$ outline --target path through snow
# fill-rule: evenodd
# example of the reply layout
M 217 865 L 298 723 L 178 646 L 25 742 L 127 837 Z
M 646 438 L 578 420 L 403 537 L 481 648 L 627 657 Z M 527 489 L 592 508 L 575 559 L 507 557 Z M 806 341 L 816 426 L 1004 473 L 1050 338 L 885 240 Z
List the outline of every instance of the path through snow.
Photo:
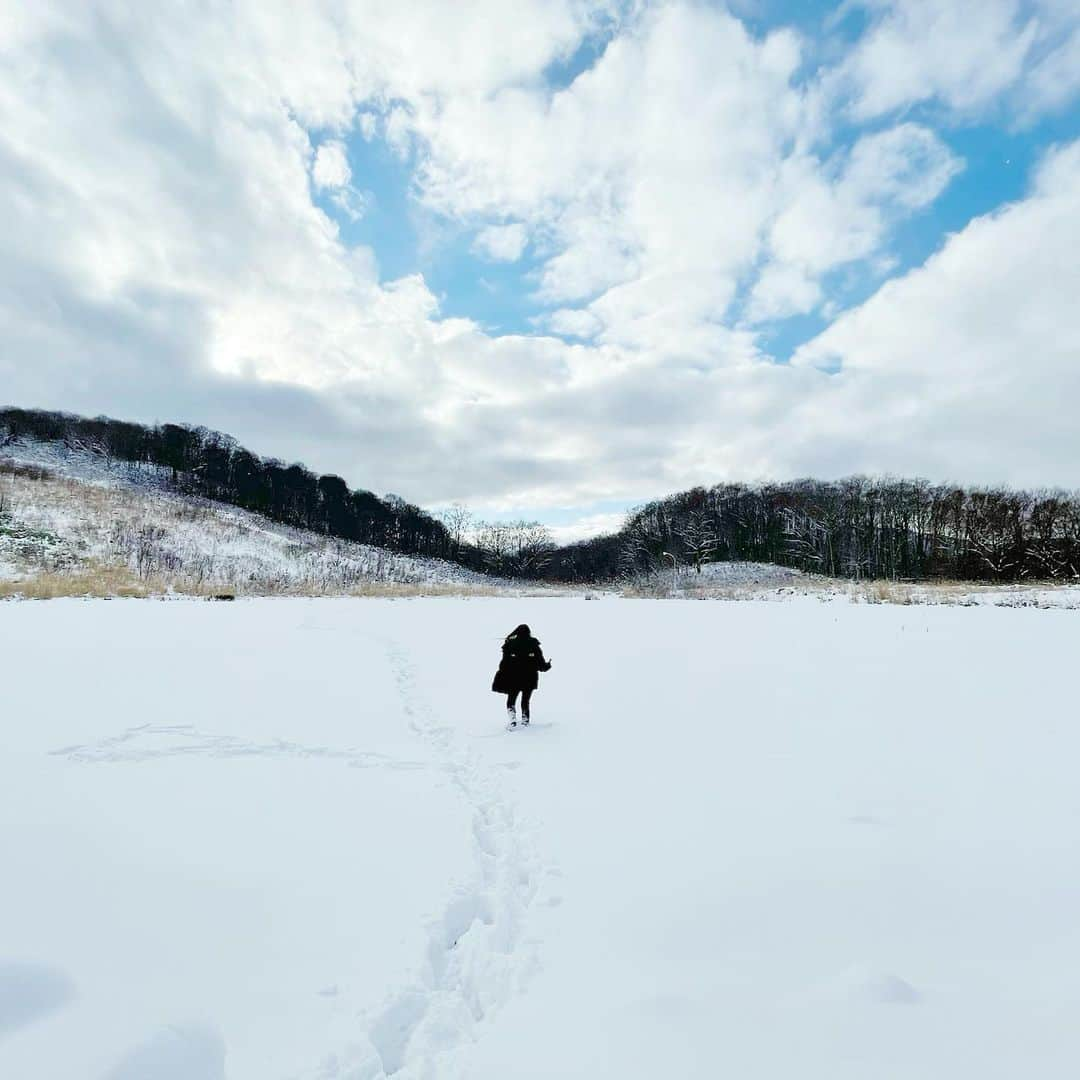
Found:
M 385 644 L 399 690 L 402 710 L 412 729 L 427 743 L 470 810 L 472 818 L 473 867 L 457 887 L 440 917 L 428 927 L 428 944 L 420 978 L 393 995 L 368 1021 L 367 1036 L 373 1053 L 362 1064 L 350 1063 L 342 1074 L 352 1080 L 382 1080 L 385 1076 L 411 1080 L 447 1080 L 465 1073 L 461 1053 L 477 1037 L 480 1027 L 514 994 L 520 991 L 537 966 L 537 943 L 527 937 L 527 915 L 544 871 L 530 828 L 507 799 L 492 768 L 470 751 L 454 728 L 437 717 L 418 689 L 415 667 L 405 647 L 390 640 Z

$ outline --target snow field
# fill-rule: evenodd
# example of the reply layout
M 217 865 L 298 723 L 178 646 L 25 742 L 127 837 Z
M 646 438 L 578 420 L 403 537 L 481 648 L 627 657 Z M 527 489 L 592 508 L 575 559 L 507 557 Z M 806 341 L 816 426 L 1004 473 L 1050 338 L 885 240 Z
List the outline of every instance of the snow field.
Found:
M 312 1076 L 324 1056 L 363 1042 L 357 1012 L 378 1002 L 425 948 L 424 922 L 437 912 L 450 882 L 468 859 L 468 815 L 424 743 L 402 721 L 396 682 L 382 649 L 359 636 L 307 626 L 308 610 L 181 603 L 117 603 L 4 604 L 6 744 L 0 767 L 0 842 L 6 883 L 0 899 L 0 960 L 59 974 L 73 990 L 68 1004 L 0 1041 L 0 1076 L 119 1078 Z
M 9 885 L 0 892 L 0 1076 L 105 1080 L 455 1080 L 698 1076 L 814 1080 L 1065 1080 L 1080 1061 L 1078 791 L 1073 666 L 1080 626 L 1070 611 L 790 603 L 468 598 L 455 600 L 251 600 L 231 604 L 66 601 L 0 606 L 6 725 L 0 764 L 0 857 Z M 488 691 L 502 635 L 526 620 L 554 662 L 534 700 L 534 726 L 504 733 L 502 700 Z

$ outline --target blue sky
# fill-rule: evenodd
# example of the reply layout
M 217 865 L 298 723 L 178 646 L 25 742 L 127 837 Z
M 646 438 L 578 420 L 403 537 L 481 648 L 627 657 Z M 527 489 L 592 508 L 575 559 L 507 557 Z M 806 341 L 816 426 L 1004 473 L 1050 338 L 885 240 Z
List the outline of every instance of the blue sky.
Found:
M 493 263 L 470 251 L 474 231 L 461 224 L 433 220 L 410 194 L 412 166 L 381 139 L 365 139 L 358 130 L 345 139 L 354 182 L 369 198 L 366 213 L 358 220 L 351 219 L 324 194 L 315 193 L 316 203 L 337 223 L 346 244 L 368 246 L 376 253 L 383 276 L 390 279 L 421 272 L 440 300 L 443 314 L 474 319 L 494 333 L 536 333 L 534 319 L 552 307 L 535 298 L 535 276 L 542 259 L 530 250 L 514 263 Z M 897 226 L 890 249 L 896 260 L 890 276 L 921 264 L 942 244 L 947 234 L 961 230 L 971 219 L 1024 196 L 1032 170 L 1047 146 L 1080 136 L 1080 114 L 1071 109 L 1018 129 L 986 123 L 951 123 L 939 133 L 965 166 L 931 206 Z M 777 320 L 761 331 L 769 352 L 782 360 L 827 325 L 828 319 L 817 315 Z M 880 277 L 837 273 L 834 283 L 835 294 L 847 306 L 865 299 L 880 284 Z M 558 69 L 553 82 L 568 82 L 595 58 L 595 44 Z M 923 122 L 934 118 L 920 115 L 931 110 L 915 109 L 908 115 Z M 812 20 L 804 16 L 796 25 L 813 25 L 821 20 L 819 14 Z M 773 5 L 779 9 L 799 8 L 805 5 Z M 814 4 L 814 9 L 827 10 L 830 5 Z
M 366 196 L 367 210 L 355 221 L 323 193 L 315 192 L 315 202 L 336 222 L 347 245 L 368 245 L 376 254 L 383 277 L 390 279 L 421 272 L 439 299 L 443 315 L 473 318 L 493 333 L 535 334 L 536 318 L 553 307 L 535 296 L 537 272 L 544 258 L 531 247 L 514 263 L 494 263 L 470 250 L 475 231 L 468 223 L 437 218 L 425 210 L 413 187 L 416 154 L 393 150 L 382 137 L 367 137 L 355 128 L 343 137 L 355 186 Z M 889 277 L 923 263 L 949 233 L 959 230 L 971 220 L 1024 195 L 1033 166 L 1048 146 L 1080 136 L 1080 112 L 1068 108 L 1020 125 L 1006 113 L 993 117 L 944 115 L 936 101 L 905 109 L 904 119 L 932 126 L 964 165 L 932 204 L 897 225 L 891 238 Z M 782 27 L 795 27 L 806 36 L 811 56 L 800 78 L 814 78 L 824 57 L 855 43 L 867 24 L 868 13 L 858 6 L 818 2 L 761 2 L 734 6 L 745 14 L 745 24 L 760 36 Z M 570 56 L 551 62 L 542 75 L 551 93 L 565 88 L 594 65 L 615 32 L 607 25 L 588 36 Z M 818 315 L 776 320 L 761 330 L 770 352 L 782 360 L 827 325 L 828 319 Z M 846 306 L 864 300 L 878 285 L 881 277 L 837 273 L 832 281 L 834 296 Z M 836 151 L 850 145 L 864 129 L 840 124 L 829 149 Z M 337 137 L 335 132 L 313 132 L 314 139 Z
M 956 172 L 930 201 L 892 223 L 878 266 L 855 260 L 821 275 L 826 302 L 810 310 L 755 322 L 754 330 L 760 349 L 781 365 L 829 326 L 837 313 L 866 301 L 885 281 L 922 265 L 952 234 L 960 231 L 974 218 L 1023 198 L 1034 170 L 1047 148 L 1080 136 L 1080 115 L 1075 108 L 1062 108 L 1020 119 L 999 101 L 983 111 L 951 111 L 935 96 L 908 103 L 897 115 L 934 133 L 957 163 Z M 362 218 L 353 220 L 324 195 L 318 203 L 337 223 L 346 244 L 370 246 L 386 279 L 421 273 L 445 316 L 473 320 L 490 335 L 557 333 L 543 319 L 561 304 L 538 294 L 538 283 L 548 252 L 530 243 L 515 261 L 495 261 L 476 251 L 474 241 L 480 221 L 431 213 L 415 178 L 423 148 L 392 148 L 382 137 L 354 129 L 343 138 L 354 185 L 364 193 L 367 208 Z M 808 88 L 845 57 L 881 18 L 881 11 L 853 4 L 762 2 L 732 6 L 750 33 L 760 41 L 778 29 L 790 28 L 801 36 L 804 54 L 791 82 Z M 605 19 L 570 52 L 547 65 L 538 80 L 548 96 L 564 92 L 601 61 L 605 50 L 624 28 Z M 857 123 L 841 115 L 816 149 L 823 158 L 845 155 L 862 136 L 896 123 L 896 115 Z M 617 498 L 564 508 L 545 508 L 536 515 L 554 525 L 565 525 L 583 515 L 615 515 L 629 504 Z M 746 277 L 727 313 L 732 322 L 744 315 L 752 279 Z M 481 509 L 495 516 L 515 516 L 518 510 Z
M 67 1 L 13 16 L 0 86 L 0 189 L 12 219 L 3 241 L 8 351 L 0 366 L 14 403 L 213 425 L 266 452 L 434 507 L 460 500 L 486 516 L 539 517 L 571 536 L 614 524 L 623 508 L 697 483 L 885 471 L 969 482 L 1072 483 L 1073 428 L 1055 412 L 1072 393 L 1075 303 L 1064 294 L 1079 241 L 1072 215 L 1080 130 L 1080 11 L 1067 0 L 986 0 L 975 10 L 964 0 L 848 0 L 840 4 L 770 0 L 536 0 L 384 5 L 335 0 L 316 10 L 276 2 L 141 19 L 119 0 Z

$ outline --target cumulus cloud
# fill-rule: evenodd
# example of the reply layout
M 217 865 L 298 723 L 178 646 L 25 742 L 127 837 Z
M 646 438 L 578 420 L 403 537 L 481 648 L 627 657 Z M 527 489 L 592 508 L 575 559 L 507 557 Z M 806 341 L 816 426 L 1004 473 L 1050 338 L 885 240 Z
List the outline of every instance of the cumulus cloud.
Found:
M 334 139 L 321 145 L 317 149 L 312 168 L 312 178 L 319 189 L 331 189 L 342 188 L 349 184 L 352 174 L 348 163 L 346 149 L 343 143 Z
M 792 157 L 781 167 L 782 184 L 787 193 L 786 204 L 769 226 L 768 247 L 770 259 L 750 293 L 749 316 L 753 322 L 812 311 L 822 301 L 821 276 L 837 267 L 875 255 L 886 241 L 890 229 L 900 218 L 933 202 L 963 165 L 931 130 L 911 122 L 860 137 L 839 166 L 821 166 L 814 158 Z
M 570 309 L 564 308 L 552 311 L 546 320 L 546 324 L 550 330 L 559 335 L 584 339 L 593 338 L 601 328 L 601 321 L 587 309 Z
M 1054 42 L 1034 64 L 1025 85 L 1025 96 L 1022 106 L 1027 117 L 1062 109 L 1073 101 L 1080 92 L 1080 15 L 1074 5 L 1071 9 L 1073 17 L 1071 33 L 1063 29 L 1051 38 Z
M 792 367 L 771 362 L 740 304 L 761 320 L 822 305 L 828 273 L 841 264 L 881 272 L 897 221 L 934 201 L 961 163 L 926 123 L 887 117 L 853 138 L 837 139 L 824 80 L 805 75 L 805 42 L 788 29 L 756 35 L 721 7 L 676 2 L 655 6 L 562 1 L 295 5 L 243 0 L 195 19 L 165 7 L 148 11 L 114 0 L 9 6 L 0 45 L 0 313 L 2 398 L 13 403 L 207 424 L 230 431 L 257 450 L 344 474 L 351 482 L 435 503 L 458 499 L 525 510 L 636 499 L 704 481 L 878 468 L 1048 478 L 1079 449 L 1071 432 L 1039 415 L 1074 391 L 1066 350 L 1076 353 L 1074 300 L 1064 295 L 1080 232 L 1067 188 L 1079 181 L 1073 148 L 1050 158 L 1029 198 L 960 232 L 925 269 L 890 284 L 803 349 Z M 450 317 L 420 271 L 388 279 L 374 250 L 345 244 L 333 214 L 358 197 L 346 147 L 351 137 L 387 141 L 407 163 L 419 212 L 445 219 L 494 259 L 536 255 L 537 333 L 491 336 L 470 318 Z M 1019 74 L 986 77 L 1002 94 L 1037 85 L 1039 65 L 1062 64 L 1039 21 Z M 868 60 L 843 69 L 857 111 L 881 116 L 905 97 L 870 84 Z M 600 31 L 610 36 L 595 62 L 566 85 L 550 85 L 544 73 Z M 1049 433 L 1014 446 L 996 436 L 1008 424 Z M 900 16 L 881 6 L 867 40 Z M 942 76 L 935 93 L 962 103 Z M 1004 26 L 1028 26 L 1010 7 Z
M 937 97 L 954 109 L 970 109 L 984 105 L 1017 80 L 1037 29 L 1032 19 L 1026 18 L 1018 0 L 983 0 L 975 19 L 970 5 L 960 0 L 892 0 L 865 5 L 880 13 L 875 25 L 859 44 L 841 71 L 853 84 L 852 110 L 859 118 L 871 118 L 900 107 Z
M 551 252 L 540 272 L 539 298 L 552 303 L 604 299 L 590 310 L 604 322 L 608 342 L 648 347 L 660 333 L 677 349 L 713 337 L 701 332 L 725 312 L 740 279 L 759 254 L 764 225 L 778 209 L 777 173 L 792 142 L 802 138 L 810 116 L 802 93 L 791 84 L 801 56 L 798 38 L 780 30 L 759 41 L 724 10 L 674 3 L 647 11 L 610 44 L 595 65 L 561 91 L 512 86 L 486 99 L 461 98 L 434 109 L 420 102 L 412 122 L 427 151 L 420 179 L 422 197 L 431 208 L 450 215 L 511 217 L 529 224 Z M 641 318 L 639 284 L 658 298 L 653 318 Z
M 1062 106 L 1080 90 L 1080 80 L 1069 66 L 1070 53 L 1076 47 L 1072 37 L 1080 28 L 1080 9 L 1070 0 L 980 0 L 977 11 L 965 0 L 862 0 L 874 23 L 829 81 L 850 95 L 850 110 L 858 119 L 869 119 L 920 103 L 936 101 L 955 112 L 968 113 L 988 109 L 1007 91 L 1017 99 L 1023 112 L 1035 113 Z
M 363 217 L 367 207 L 367 200 L 363 194 L 351 186 L 352 173 L 348 161 L 345 144 L 338 140 L 331 140 L 321 144 L 316 151 L 312 166 L 312 180 L 317 190 L 328 195 L 332 204 L 352 221 L 356 221 Z
M 566 544 L 589 539 L 618 531 L 624 523 L 626 515 L 622 513 L 598 513 L 584 516 L 570 524 L 550 526 L 549 530 L 556 543 Z
M 518 223 L 488 226 L 480 231 L 474 240 L 473 251 L 493 261 L 514 262 L 520 258 L 528 241 L 528 235 L 524 226 Z
M 1061 405 L 1080 396 L 1080 317 L 1074 301 L 1075 283 L 1080 277 L 1080 142 L 1054 151 L 1041 166 L 1028 199 L 975 221 L 955 236 L 925 266 L 883 286 L 876 295 L 796 352 L 794 363 L 839 370 L 828 391 L 800 404 L 798 424 L 804 439 L 825 420 L 830 430 L 830 457 L 839 448 L 862 447 L 863 459 L 874 468 L 1028 484 L 1076 485 L 1075 462 L 1080 445 L 1071 411 Z

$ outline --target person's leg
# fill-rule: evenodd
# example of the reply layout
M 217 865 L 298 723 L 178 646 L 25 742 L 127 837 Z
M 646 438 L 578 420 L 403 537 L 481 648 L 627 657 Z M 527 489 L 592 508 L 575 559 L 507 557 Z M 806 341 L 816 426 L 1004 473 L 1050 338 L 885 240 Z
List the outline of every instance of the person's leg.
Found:
M 507 710 L 508 716 L 512 722 L 516 722 L 516 704 L 519 692 L 516 690 L 507 694 Z
M 532 690 L 522 690 L 521 700 L 523 720 L 527 723 L 530 718 L 530 705 Z

